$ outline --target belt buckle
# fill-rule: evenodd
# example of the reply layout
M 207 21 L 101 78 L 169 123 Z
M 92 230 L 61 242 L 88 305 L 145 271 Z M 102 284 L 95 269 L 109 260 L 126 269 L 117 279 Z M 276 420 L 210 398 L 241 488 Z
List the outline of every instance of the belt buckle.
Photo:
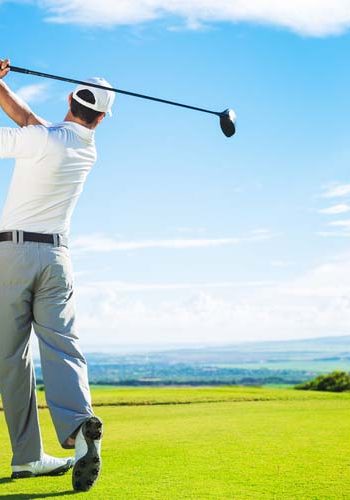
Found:
M 61 246 L 62 242 L 61 241 L 60 234 L 56 233 L 52 234 L 53 241 L 53 245 L 58 247 Z
M 17 244 L 19 241 L 19 231 L 15 230 L 13 230 L 12 233 L 12 239 L 13 243 Z

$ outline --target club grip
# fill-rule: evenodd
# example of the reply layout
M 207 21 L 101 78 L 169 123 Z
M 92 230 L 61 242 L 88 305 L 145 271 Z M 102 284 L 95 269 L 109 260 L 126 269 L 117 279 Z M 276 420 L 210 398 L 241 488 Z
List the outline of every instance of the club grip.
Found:
M 22 68 L 10 65 L 9 66 L 7 66 L 11 69 L 10 70 L 14 72 L 26 74 L 30 74 L 29 70 Z

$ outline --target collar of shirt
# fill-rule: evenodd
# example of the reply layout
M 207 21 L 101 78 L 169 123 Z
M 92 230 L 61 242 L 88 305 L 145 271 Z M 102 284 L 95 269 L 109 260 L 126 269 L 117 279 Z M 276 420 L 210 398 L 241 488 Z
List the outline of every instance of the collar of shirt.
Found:
M 71 129 L 72 130 L 80 137 L 84 140 L 88 142 L 93 142 L 94 140 L 95 131 L 77 123 L 69 121 L 64 121 L 60 123 L 59 122 L 58 126 L 66 127 Z

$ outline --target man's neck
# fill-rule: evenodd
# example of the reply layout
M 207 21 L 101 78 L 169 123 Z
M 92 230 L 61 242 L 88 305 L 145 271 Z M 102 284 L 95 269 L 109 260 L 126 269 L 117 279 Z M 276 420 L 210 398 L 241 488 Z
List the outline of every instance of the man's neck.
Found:
M 69 111 L 66 116 L 64 120 L 64 121 L 68 121 L 76 123 L 85 127 L 92 130 L 96 128 L 96 123 L 88 124 L 82 120 L 76 117 Z

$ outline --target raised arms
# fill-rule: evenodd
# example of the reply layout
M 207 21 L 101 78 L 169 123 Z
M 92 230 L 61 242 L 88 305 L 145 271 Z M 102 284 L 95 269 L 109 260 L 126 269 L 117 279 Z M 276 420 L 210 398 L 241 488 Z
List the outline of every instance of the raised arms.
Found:
M 4 77 L 9 73 L 10 69 L 7 67 L 10 63 L 9 59 L 1 60 L 0 58 L 0 106 L 5 113 L 18 125 L 22 127 L 30 125 L 42 125 L 47 126 L 48 122 L 34 114 L 30 107 L 7 86 L 3 80 Z

